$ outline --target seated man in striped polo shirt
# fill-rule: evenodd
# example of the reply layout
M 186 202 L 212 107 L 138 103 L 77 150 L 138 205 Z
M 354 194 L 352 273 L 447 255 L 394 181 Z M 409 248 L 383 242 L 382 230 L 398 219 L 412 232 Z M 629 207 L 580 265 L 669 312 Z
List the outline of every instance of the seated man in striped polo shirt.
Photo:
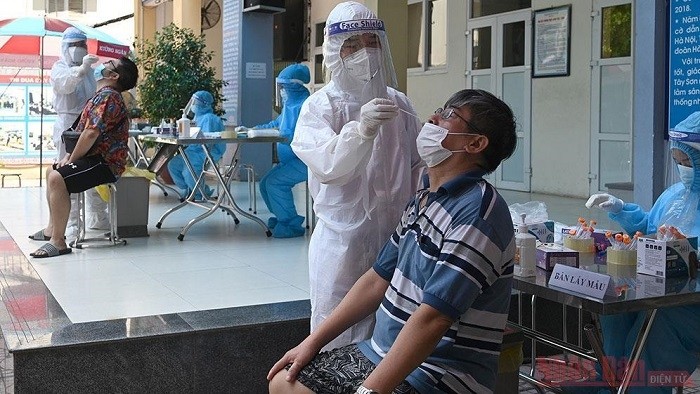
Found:
M 326 321 L 300 344 L 286 353 L 272 368 L 268 375 L 271 393 L 444 393 L 492 392 L 495 385 L 499 353 L 509 306 L 515 248 L 513 226 L 507 205 L 496 189 L 482 178 L 514 153 L 516 143 L 514 114 L 506 104 L 488 92 L 477 90 L 463 90 L 453 95 L 424 125 L 417 139 L 418 152 L 429 167 L 424 189 L 419 190 L 407 206 L 396 230 L 381 251 L 372 269 L 362 276 Z M 377 314 L 372 339 L 319 354 L 319 350 L 336 336 L 371 313 Z

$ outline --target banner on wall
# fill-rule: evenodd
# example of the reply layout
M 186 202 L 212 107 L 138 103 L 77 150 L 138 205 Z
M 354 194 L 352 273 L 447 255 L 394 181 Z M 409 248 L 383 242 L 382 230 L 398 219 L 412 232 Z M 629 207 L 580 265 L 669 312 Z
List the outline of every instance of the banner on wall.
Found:
M 669 129 L 673 129 L 677 124 L 696 111 L 700 111 L 700 0 L 678 0 L 670 3 L 669 18 L 670 39 L 669 54 Z
M 53 124 L 56 118 L 56 112 L 53 107 L 53 94 L 46 75 L 43 87 L 43 100 L 41 78 L 37 76 L 17 76 L 0 74 L 0 159 L 7 158 L 32 158 L 39 157 L 42 147 L 45 154 L 56 150 L 52 140 Z

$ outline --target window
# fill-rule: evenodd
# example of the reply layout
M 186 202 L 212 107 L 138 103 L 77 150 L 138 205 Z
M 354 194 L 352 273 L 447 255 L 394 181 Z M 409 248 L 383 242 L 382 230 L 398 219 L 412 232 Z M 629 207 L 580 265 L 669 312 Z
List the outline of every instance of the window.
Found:
M 322 85 L 325 83 L 325 79 L 323 67 L 323 53 L 322 49 L 324 38 L 325 22 L 315 23 L 315 32 L 313 42 L 313 57 L 314 61 L 313 68 L 313 83 L 316 85 Z
M 531 8 L 531 0 L 471 0 L 471 18 L 476 18 L 495 14 L 508 12 L 523 9 Z
M 80 13 L 84 13 L 86 11 L 84 5 L 84 0 L 47 0 L 45 1 L 41 1 L 42 5 L 39 9 L 45 9 L 46 13 L 50 13 L 68 11 Z M 35 4 L 37 3 L 35 0 Z
M 409 26 L 408 47 L 408 67 L 425 70 L 434 67 L 445 66 L 447 62 L 447 0 L 408 0 L 408 22 Z
M 602 13 L 602 29 L 601 58 L 605 59 L 621 57 L 629 57 L 631 54 L 631 41 L 632 17 L 631 4 L 625 4 L 621 5 L 603 8 Z

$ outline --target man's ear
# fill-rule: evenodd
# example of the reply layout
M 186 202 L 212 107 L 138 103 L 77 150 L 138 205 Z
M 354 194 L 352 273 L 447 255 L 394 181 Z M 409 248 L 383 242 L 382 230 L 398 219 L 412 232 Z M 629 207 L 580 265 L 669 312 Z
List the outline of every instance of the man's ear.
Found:
M 484 135 L 478 135 L 478 136 L 470 140 L 468 144 L 463 147 L 467 153 L 475 154 L 483 152 L 485 150 L 489 143 L 488 137 Z

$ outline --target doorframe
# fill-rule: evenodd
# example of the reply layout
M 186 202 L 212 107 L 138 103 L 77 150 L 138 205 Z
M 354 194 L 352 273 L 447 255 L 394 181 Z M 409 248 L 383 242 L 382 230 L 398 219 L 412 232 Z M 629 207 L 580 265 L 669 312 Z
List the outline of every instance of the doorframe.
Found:
M 591 45 L 591 63 L 590 134 L 590 158 L 589 185 L 589 193 L 593 194 L 606 191 L 601 183 L 600 162 L 600 141 L 621 141 L 630 143 L 629 155 L 630 167 L 630 182 L 633 182 L 634 166 L 633 154 L 634 150 L 633 143 L 633 104 L 634 92 L 633 88 L 634 80 L 634 54 L 630 52 L 630 56 L 607 59 L 601 59 L 602 25 L 602 8 L 628 4 L 632 6 L 631 52 L 634 47 L 634 0 L 593 0 L 591 16 L 592 20 L 591 27 L 592 38 Z M 630 120 L 628 134 L 616 133 L 600 133 L 600 115 L 601 102 L 600 98 L 601 68 L 605 66 L 616 65 L 629 65 L 631 70 L 630 87 Z
M 484 17 L 468 19 L 466 36 L 467 60 L 465 75 L 467 88 L 473 88 L 472 80 L 474 77 L 490 75 L 489 91 L 503 100 L 503 87 L 502 83 L 504 75 L 520 72 L 524 74 L 523 87 L 524 105 L 522 119 L 515 119 L 519 127 L 517 133 L 518 141 L 523 140 L 523 182 L 515 182 L 503 180 L 502 165 L 489 175 L 488 179 L 498 188 L 528 192 L 531 190 L 531 139 L 532 133 L 531 126 L 532 96 L 531 69 L 532 47 L 532 9 L 524 9 L 501 14 L 491 15 Z M 504 25 L 522 20 L 525 27 L 524 66 L 502 67 L 503 55 L 502 29 Z M 491 27 L 491 68 L 480 70 L 472 70 L 472 30 L 484 27 Z

